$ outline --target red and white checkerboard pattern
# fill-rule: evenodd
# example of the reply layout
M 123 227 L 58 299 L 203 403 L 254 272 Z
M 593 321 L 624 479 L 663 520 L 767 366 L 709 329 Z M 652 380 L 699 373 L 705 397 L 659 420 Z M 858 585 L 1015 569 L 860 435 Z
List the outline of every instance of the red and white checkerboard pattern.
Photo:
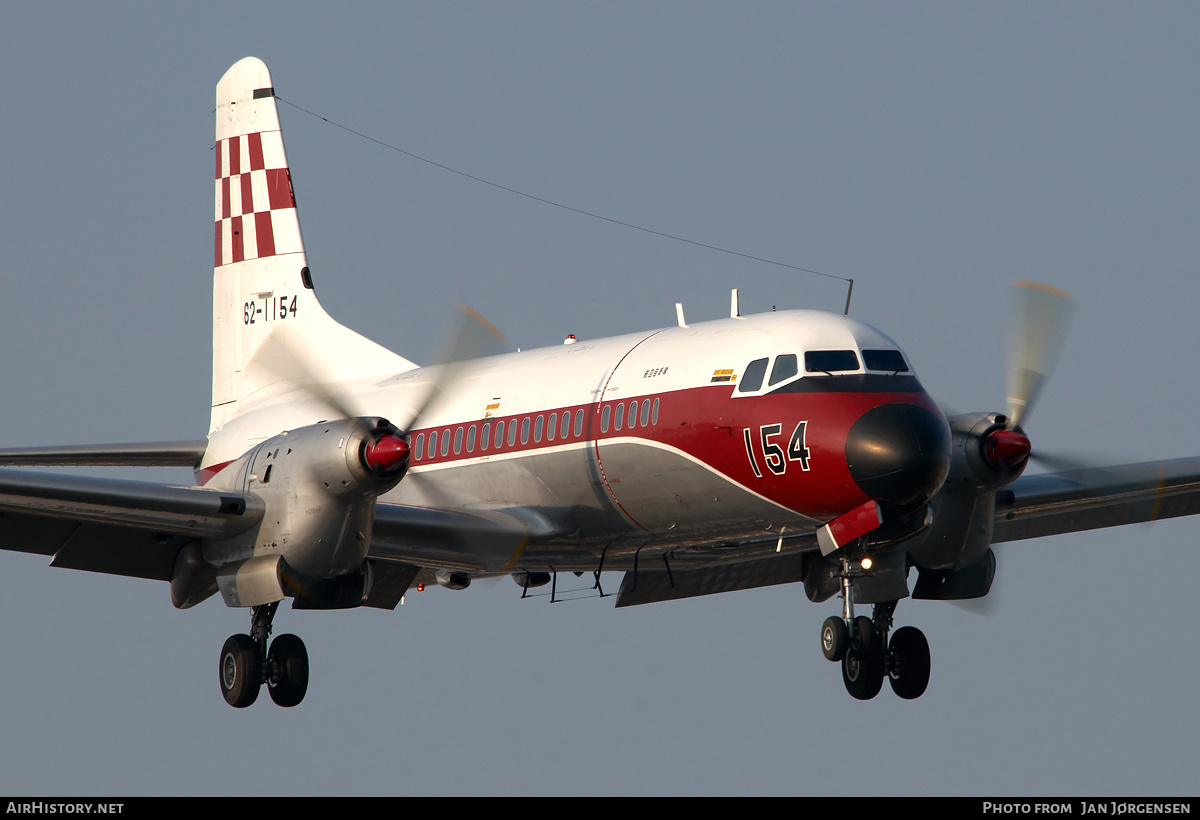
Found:
M 215 267 L 224 265 L 303 251 L 293 192 L 280 131 L 267 131 L 220 139 L 216 146 L 216 172 Z

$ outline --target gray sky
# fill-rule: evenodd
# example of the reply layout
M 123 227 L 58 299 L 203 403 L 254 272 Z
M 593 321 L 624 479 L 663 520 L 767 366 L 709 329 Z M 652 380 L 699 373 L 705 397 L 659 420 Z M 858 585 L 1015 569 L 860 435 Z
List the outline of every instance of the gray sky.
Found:
M 1197 454 L 1196 306 L 1200 306 L 1196 78 L 1200 6 L 1181 3 L 832 4 L 580 3 L 398 3 L 249 5 L 8 4 L 1 39 L 0 342 L 3 346 L 0 445 L 194 438 L 208 429 L 214 84 L 232 62 L 251 53 L 267 61 L 281 97 L 428 158 L 548 198 L 666 232 L 857 279 L 851 312 L 899 341 L 936 398 L 959 410 L 1002 410 L 1009 280 L 1038 278 L 1077 294 L 1076 321 L 1055 377 L 1027 426 L 1036 447 L 1120 462 Z M 1186 520 L 1005 545 L 1000 554 L 997 615 L 988 619 L 938 602 L 901 602 L 896 621 L 924 629 L 933 651 L 932 683 L 922 700 L 854 702 L 818 649 L 819 624 L 839 603 L 812 604 L 793 586 L 614 611 L 610 601 L 521 601 L 514 583 L 411 595 L 397 612 L 280 612 L 275 628 L 303 635 L 314 667 L 302 707 L 228 709 L 217 690 L 217 654 L 225 637 L 248 628 L 248 616 L 212 600 L 189 612 L 172 609 L 166 584 L 48 569 L 41 557 L 0 553 L 0 794 L 658 793 L 1195 794 L 1200 715 L 1191 696 L 1200 668 L 1194 617 L 1200 521 Z M 455 300 L 474 304 L 522 348 L 671 325 L 677 300 L 695 320 L 725 315 L 730 287 L 740 287 L 743 314 L 787 306 L 841 310 L 843 285 L 629 231 L 486 188 L 357 139 L 283 105 L 281 113 L 310 264 L 325 306 L 338 319 L 415 361 L 429 361 Z M 184 484 L 188 472 L 137 472 Z

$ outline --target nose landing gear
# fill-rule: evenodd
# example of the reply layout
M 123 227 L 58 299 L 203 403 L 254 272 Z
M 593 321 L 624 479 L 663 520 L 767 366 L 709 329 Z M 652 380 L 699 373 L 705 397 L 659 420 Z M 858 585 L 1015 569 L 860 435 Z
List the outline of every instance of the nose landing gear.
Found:
M 252 608 L 252 626 L 249 635 L 240 634 L 231 636 L 224 644 L 220 655 L 219 673 L 222 692 L 227 703 L 236 708 L 246 708 L 256 701 L 262 684 L 266 682 L 272 700 L 279 706 L 290 707 L 299 705 L 307 690 L 309 671 L 307 652 L 301 639 L 291 634 L 279 635 L 267 648 L 272 621 L 278 606 L 277 602 Z
M 853 579 L 867 573 L 863 565 L 843 557 L 841 573 L 843 600 L 843 616 L 827 618 L 821 628 L 822 653 L 830 661 L 841 662 L 843 682 L 850 695 L 859 700 L 872 700 L 880 691 L 886 677 L 894 692 L 903 699 L 915 699 L 926 691 L 930 673 L 930 657 L 927 639 L 920 630 L 910 626 L 902 627 L 889 637 L 897 599 L 876 603 L 871 618 L 854 615 Z

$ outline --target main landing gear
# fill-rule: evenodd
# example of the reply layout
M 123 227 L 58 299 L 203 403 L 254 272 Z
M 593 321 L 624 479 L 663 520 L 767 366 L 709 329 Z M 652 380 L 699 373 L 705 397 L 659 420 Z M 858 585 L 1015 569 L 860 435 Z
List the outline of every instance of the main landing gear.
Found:
M 227 703 L 236 708 L 244 708 L 256 702 L 261 685 L 266 683 L 272 700 L 279 706 L 290 707 L 298 705 L 303 699 L 307 689 L 309 673 L 307 652 L 301 639 L 291 634 L 280 635 L 267 647 L 278 602 L 269 604 L 252 608 L 252 626 L 249 635 L 237 634 L 227 639 L 221 651 L 219 673 L 222 692 Z
M 841 575 L 843 596 L 843 612 L 841 617 L 826 618 L 821 631 L 822 652 L 829 661 L 841 661 L 843 681 L 848 692 L 856 699 L 869 700 L 879 694 L 886 676 L 897 696 L 906 699 L 916 699 L 927 689 L 930 672 L 930 655 L 927 641 L 923 633 L 915 627 L 901 627 L 888 639 L 897 600 L 875 603 L 873 617 L 854 616 L 853 579 L 865 573 L 863 565 L 843 558 Z

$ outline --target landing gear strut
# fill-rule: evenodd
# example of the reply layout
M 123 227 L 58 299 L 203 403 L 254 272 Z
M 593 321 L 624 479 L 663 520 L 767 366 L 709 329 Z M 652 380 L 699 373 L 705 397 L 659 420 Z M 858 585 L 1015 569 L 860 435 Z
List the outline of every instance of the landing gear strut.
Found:
M 827 618 L 821 628 L 822 652 L 829 661 L 841 662 L 843 682 L 850 695 L 858 700 L 870 700 L 878 694 L 886 677 L 896 694 L 903 699 L 916 699 L 927 689 L 930 672 L 930 657 L 928 643 L 923 633 L 915 627 L 902 627 L 889 637 L 897 599 L 875 604 L 872 617 L 854 616 L 853 580 L 866 574 L 863 564 L 843 557 L 840 575 L 842 584 L 843 606 L 842 616 Z
M 252 624 L 249 635 L 240 634 L 231 636 L 222 647 L 219 669 L 222 692 L 227 703 L 236 708 L 245 708 L 254 703 L 264 682 L 268 685 L 270 696 L 277 705 L 291 707 L 301 703 L 307 689 L 309 673 L 307 652 L 301 639 L 291 634 L 279 635 L 267 648 L 273 620 L 279 602 L 269 604 L 251 608 Z

